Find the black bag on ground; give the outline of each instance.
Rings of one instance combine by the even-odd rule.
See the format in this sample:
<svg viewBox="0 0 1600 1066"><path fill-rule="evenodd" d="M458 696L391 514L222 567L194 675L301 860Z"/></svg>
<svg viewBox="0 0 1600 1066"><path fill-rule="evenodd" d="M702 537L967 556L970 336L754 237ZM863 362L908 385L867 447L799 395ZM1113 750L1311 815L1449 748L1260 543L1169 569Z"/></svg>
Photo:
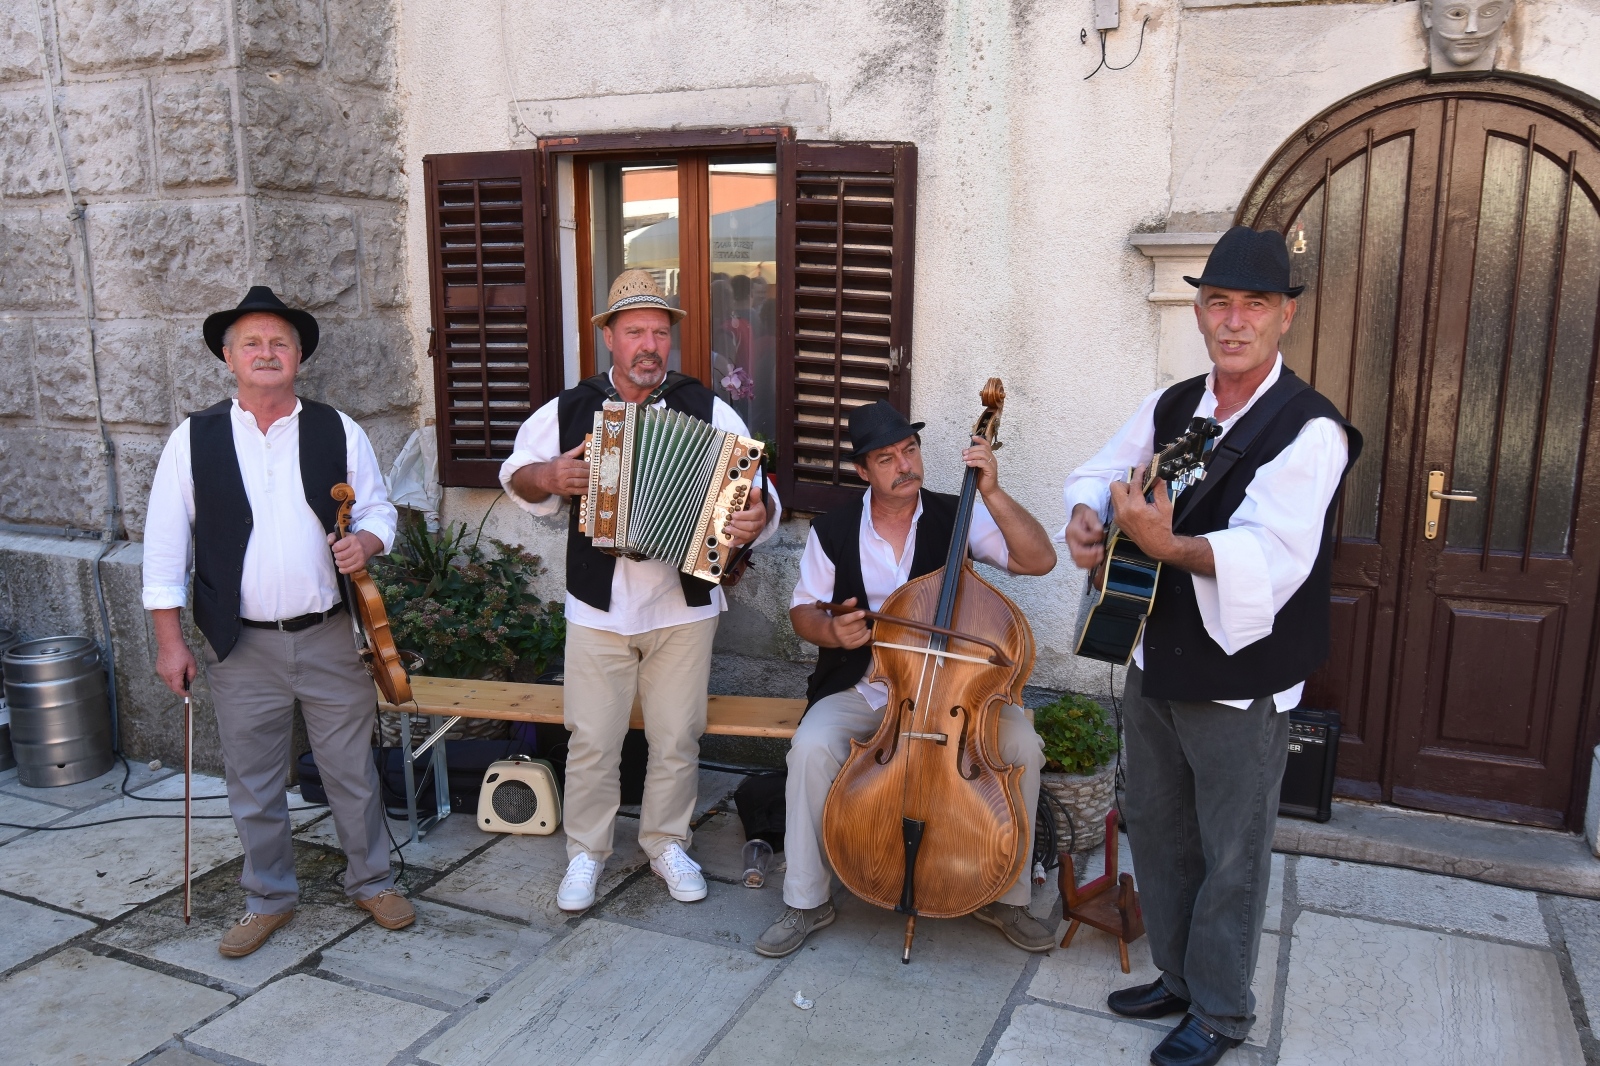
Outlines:
<svg viewBox="0 0 1600 1066"><path fill-rule="evenodd" d="M620 757L620 805L632 806L641 804L648 758L648 747L643 730L631 729L625 734ZM554 723L540 723L535 726L539 756L550 762L557 778L558 786L564 792L565 770L571 733L561 725Z"/></svg>
<svg viewBox="0 0 1600 1066"><path fill-rule="evenodd" d="M786 771L747 775L734 792L735 807L744 829L746 840L761 839L767 842L775 852L783 852L786 814L785 794L787 777Z"/></svg>
<svg viewBox="0 0 1600 1066"><path fill-rule="evenodd" d="M465 739L446 742L451 810L475 813L483 776L491 763L517 755L536 755L538 750L529 733L502 739ZM384 806L392 818L403 819L406 813L404 768L400 748L375 748L373 757L380 770L380 784ZM327 805L326 790L311 751L299 756L298 768L301 796L307 803ZM430 751L414 765L414 778L418 791L417 804L419 816L432 815L436 809L435 791L431 775L432 757Z"/></svg>

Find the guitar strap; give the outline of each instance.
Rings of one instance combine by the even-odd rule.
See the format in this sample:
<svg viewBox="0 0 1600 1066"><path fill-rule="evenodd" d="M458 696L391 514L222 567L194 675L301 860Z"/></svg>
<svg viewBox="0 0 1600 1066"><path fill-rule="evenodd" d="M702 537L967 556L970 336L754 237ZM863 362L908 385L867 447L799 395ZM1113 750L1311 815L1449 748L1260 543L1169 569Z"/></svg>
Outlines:
<svg viewBox="0 0 1600 1066"><path fill-rule="evenodd" d="M1177 499L1173 522L1174 530L1197 504L1226 474L1297 394L1310 387L1284 365L1277 381L1219 441L1206 468L1206 477L1183 491Z"/></svg>

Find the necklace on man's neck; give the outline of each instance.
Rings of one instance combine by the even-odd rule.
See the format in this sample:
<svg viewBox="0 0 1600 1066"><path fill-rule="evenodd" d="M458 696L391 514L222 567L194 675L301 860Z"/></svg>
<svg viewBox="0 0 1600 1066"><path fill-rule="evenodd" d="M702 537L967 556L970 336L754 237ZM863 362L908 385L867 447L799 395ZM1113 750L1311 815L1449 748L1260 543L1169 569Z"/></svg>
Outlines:
<svg viewBox="0 0 1600 1066"><path fill-rule="evenodd" d="M1223 406L1219 406L1213 415L1219 422L1225 421L1248 403L1251 397L1246 397L1245 399L1229 405ZM1231 413L1225 415L1225 411Z"/></svg>

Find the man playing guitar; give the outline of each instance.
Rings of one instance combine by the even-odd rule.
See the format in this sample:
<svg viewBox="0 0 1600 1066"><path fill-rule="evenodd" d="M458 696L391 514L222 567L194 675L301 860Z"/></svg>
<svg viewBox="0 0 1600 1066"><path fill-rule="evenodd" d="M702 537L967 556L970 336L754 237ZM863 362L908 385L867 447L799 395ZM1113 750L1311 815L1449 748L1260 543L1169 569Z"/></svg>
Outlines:
<svg viewBox="0 0 1600 1066"><path fill-rule="evenodd" d="M1333 525L1342 478L1359 455L1361 438L1333 405L1285 368L1277 346L1294 319L1299 286L1290 285L1289 257L1281 234L1237 227L1224 234L1197 280L1196 315L1214 370L1151 395L1100 452L1066 479L1064 494L1069 521L1062 534L1077 566L1091 569L1104 558L1102 539L1108 517L1162 568L1153 605L1125 682L1128 790L1123 804L1153 960L1163 976L1151 984L1113 992L1107 1002L1115 1013L1143 1019L1187 1012L1183 1020L1150 1054L1156 1066L1208 1066L1245 1039L1255 1018L1251 985L1265 909L1274 821L1289 742L1286 712L1299 704L1304 682L1327 658ZM1172 498L1158 479L1151 501L1124 480L1129 467L1148 468L1157 445L1177 438L1195 417L1214 417L1224 430L1204 478Z"/></svg>

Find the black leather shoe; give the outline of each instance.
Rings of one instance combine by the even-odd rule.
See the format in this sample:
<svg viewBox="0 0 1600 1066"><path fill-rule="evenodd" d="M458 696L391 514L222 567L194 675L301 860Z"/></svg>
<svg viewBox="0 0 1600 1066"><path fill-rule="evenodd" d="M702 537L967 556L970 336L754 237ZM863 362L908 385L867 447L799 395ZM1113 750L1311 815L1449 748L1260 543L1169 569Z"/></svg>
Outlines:
<svg viewBox="0 0 1600 1066"><path fill-rule="evenodd" d="M1157 1066L1213 1066L1228 1051L1243 1042L1218 1033L1192 1015L1186 1015L1177 1027L1168 1034L1151 1052L1150 1061Z"/></svg>
<svg viewBox="0 0 1600 1066"><path fill-rule="evenodd" d="M1144 1019L1154 1019L1185 1011L1190 1005L1188 1001L1171 993L1166 987L1163 980L1159 978L1152 983L1116 991L1109 994L1107 1000L1108 1005L1113 1012L1126 1017Z"/></svg>

